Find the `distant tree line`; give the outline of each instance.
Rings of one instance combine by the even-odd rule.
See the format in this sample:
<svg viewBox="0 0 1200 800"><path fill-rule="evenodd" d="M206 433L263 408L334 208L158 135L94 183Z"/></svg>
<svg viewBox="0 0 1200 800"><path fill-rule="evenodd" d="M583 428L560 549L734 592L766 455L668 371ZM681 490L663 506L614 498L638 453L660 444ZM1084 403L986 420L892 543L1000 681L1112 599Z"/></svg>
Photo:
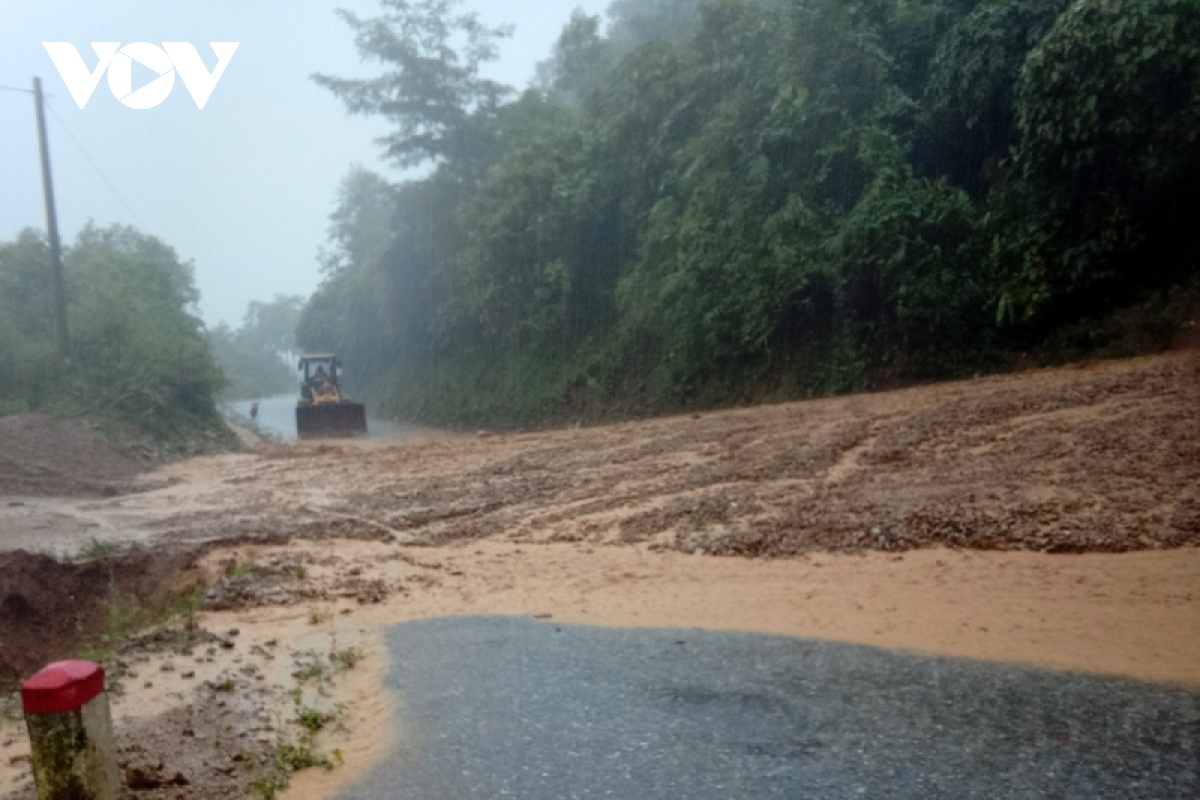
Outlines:
<svg viewBox="0 0 1200 800"><path fill-rule="evenodd" d="M269 302L252 302L248 307L241 326L235 329L221 322L206 333L216 363L227 380L220 396L227 400L259 399L296 392L299 380L296 365L298 359L295 330L305 303L304 298L279 295Z"/></svg>
<svg viewBox="0 0 1200 800"><path fill-rule="evenodd" d="M198 297L191 264L180 261L175 251L157 239L123 226L100 228L89 224L65 251L64 263L71 337L70 361L60 358L55 335L49 246L41 232L23 230L14 241L0 244L0 415L34 412L89 416L132 426L163 440L183 441L205 434L225 431L213 397L224 381L212 358L196 308Z"/></svg>
<svg viewBox="0 0 1200 800"><path fill-rule="evenodd" d="M340 351L386 412L437 422L522 422L572 416L638 413L756 399L806 396L1003 369L1031 348L1062 353L1117 353L1130 346L1161 347L1195 302L1200 242L1200 5L1190 0L619 0L607 22L576 12L532 89L519 94L483 75L507 30L490 28L450 0L384 0L377 19L342 12L363 55L385 69L366 81L316 76L354 112L384 116L394 126L381 145L399 167L422 168L422 177L396 185L358 168L343 183L321 285L297 326L301 345Z"/></svg>

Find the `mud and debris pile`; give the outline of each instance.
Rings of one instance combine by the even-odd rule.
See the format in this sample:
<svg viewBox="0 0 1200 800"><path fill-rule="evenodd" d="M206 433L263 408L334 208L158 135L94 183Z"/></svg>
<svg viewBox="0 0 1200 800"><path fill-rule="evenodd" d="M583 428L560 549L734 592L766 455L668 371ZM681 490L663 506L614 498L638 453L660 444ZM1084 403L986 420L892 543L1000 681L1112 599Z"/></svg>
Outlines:
<svg viewBox="0 0 1200 800"><path fill-rule="evenodd" d="M408 583L397 580L388 580L373 574L371 569L336 556L318 557L302 552L276 553L258 563L238 563L231 559L222 563L224 577L209 587L204 594L203 608L207 611L225 611L267 607L302 606L350 600L362 605L378 605L396 594L408 594L409 585L427 585L431 578L421 575L411 576ZM394 553L379 560L385 561L403 558L400 554Z"/></svg>
<svg viewBox="0 0 1200 800"><path fill-rule="evenodd" d="M288 532L313 523L300 509L324 516L317 528L349 522L408 544L443 546L493 538L532 543L574 542L636 544L703 555L783 558L813 552L902 552L933 547L1066 553L1113 553L1200 546L1200 353L1186 353L917 388L896 392L652 420L598 428L364 449L296 450L287 461L258 464L261 482L229 487L247 498L238 508L273 502L270 524Z"/></svg>
<svg viewBox="0 0 1200 800"><path fill-rule="evenodd" d="M119 447L88 423L81 420L64 420L44 415L31 414L0 417L0 496L114 496L138 489L138 476L155 463L158 454L148 443L130 441L127 447Z"/></svg>

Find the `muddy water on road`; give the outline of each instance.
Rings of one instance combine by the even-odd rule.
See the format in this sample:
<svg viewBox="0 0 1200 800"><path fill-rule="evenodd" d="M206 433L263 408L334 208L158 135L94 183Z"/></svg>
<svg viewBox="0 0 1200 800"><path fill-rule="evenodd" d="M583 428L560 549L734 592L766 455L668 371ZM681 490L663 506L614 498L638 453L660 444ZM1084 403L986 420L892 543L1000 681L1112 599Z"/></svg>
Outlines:
<svg viewBox="0 0 1200 800"><path fill-rule="evenodd" d="M230 408L237 414L249 418L253 402L258 402L259 406L257 425L263 432L287 441L297 440L295 416L296 396L287 395L261 399L256 401L239 401L230 404ZM368 416L369 437L373 439L399 441L417 436L428 438L439 433L432 429Z"/></svg>

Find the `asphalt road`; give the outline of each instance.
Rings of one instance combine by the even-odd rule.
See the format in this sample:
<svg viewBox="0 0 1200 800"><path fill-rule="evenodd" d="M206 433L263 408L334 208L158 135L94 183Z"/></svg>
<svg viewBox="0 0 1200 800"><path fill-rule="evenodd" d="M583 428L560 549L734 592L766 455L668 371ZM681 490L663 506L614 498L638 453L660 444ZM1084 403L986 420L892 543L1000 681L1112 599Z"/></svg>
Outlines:
<svg viewBox="0 0 1200 800"><path fill-rule="evenodd" d="M895 653L857 646L764 636L686 631L644 631L579 628L508 618L459 618L396 626L387 635L393 666L389 684L400 700L397 743L389 758L341 796L346 800L451 800L471 798L674 800L777 798L1138 798L1200 798L1200 693L1122 681Z"/></svg>
<svg viewBox="0 0 1200 800"><path fill-rule="evenodd" d="M260 408L256 422L258 427L263 432L289 441L297 439L296 424L296 408L297 395L288 395L262 399L258 401ZM437 432L430 429L370 417L368 421L369 437L377 439L399 440L418 435L428 436ZM248 418L254 401L236 401L229 405L237 413Z"/></svg>

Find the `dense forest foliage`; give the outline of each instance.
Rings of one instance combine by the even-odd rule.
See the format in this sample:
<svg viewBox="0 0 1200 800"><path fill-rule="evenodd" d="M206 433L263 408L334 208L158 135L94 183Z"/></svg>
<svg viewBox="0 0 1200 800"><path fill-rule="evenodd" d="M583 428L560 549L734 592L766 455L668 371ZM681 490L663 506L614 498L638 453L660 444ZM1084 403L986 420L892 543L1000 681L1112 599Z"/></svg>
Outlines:
<svg viewBox="0 0 1200 800"><path fill-rule="evenodd" d="M207 336L215 360L227 381L220 395L227 400L248 400L296 393L299 379L295 364L298 360L295 330L305 303L305 298L279 295L269 302L251 302L247 310L240 328L234 329L222 322L208 331Z"/></svg>
<svg viewBox="0 0 1200 800"><path fill-rule="evenodd" d="M1179 0L618 0L607 22L576 12L532 89L518 93L485 77L506 29L491 29L452 0L384 0L377 19L343 13L363 56L383 69L365 81L316 75L354 113L383 115L394 127L381 144L395 164L421 176L395 185L360 168L345 178L334 217L324 282L305 310L297 331L302 346L341 352L370 400L392 413L435 422L507 422L653 411L758 399L808 396L1005 369L1023 352L1118 353L1124 348L1161 346L1195 305L1200 230L1200 2Z"/></svg>
<svg viewBox="0 0 1200 800"><path fill-rule="evenodd" d="M5 375L0 384L0 415L27 412L88 415L131 425L162 440L181 441L207 433L226 432L213 398L224 379L213 362L195 306L198 299L191 265L180 261L175 251L157 239L123 226L100 228L88 224L63 254L71 341L70 361L64 362L57 349L49 247L42 233L26 229L12 242L0 244L0 359Z"/></svg>

